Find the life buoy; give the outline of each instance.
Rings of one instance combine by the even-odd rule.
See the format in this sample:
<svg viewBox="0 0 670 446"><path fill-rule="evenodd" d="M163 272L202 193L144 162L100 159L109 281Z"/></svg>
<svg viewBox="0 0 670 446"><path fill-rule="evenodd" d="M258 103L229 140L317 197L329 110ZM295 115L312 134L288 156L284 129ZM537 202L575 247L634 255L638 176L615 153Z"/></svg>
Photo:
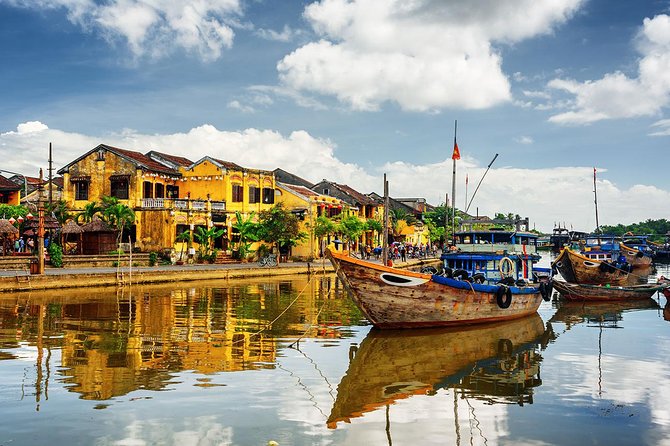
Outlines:
<svg viewBox="0 0 670 446"><path fill-rule="evenodd" d="M511 277L515 275L515 265L513 261L508 257L503 257L499 262L499 271L502 278Z"/></svg>
<svg viewBox="0 0 670 446"><path fill-rule="evenodd" d="M512 297L512 293L510 288L501 284L496 291L496 302L498 306L502 309L506 309L511 305Z"/></svg>

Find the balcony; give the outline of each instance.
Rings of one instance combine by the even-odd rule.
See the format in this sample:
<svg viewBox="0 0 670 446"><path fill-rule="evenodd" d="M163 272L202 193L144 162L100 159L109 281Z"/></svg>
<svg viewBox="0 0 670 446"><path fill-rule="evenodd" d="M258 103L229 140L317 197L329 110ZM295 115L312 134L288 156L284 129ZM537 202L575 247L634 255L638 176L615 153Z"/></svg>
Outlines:
<svg viewBox="0 0 670 446"><path fill-rule="evenodd" d="M189 210L223 212L226 210L226 203L223 201L212 201L194 200L182 199L160 198L143 198L138 201L137 208L140 210L163 210L167 209L182 210Z"/></svg>

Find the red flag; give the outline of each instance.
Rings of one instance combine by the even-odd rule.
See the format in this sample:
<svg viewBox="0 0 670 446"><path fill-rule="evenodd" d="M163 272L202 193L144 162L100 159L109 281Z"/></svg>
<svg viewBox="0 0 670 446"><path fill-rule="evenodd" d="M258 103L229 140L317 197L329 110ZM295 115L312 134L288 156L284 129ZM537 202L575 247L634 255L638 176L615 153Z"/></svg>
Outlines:
<svg viewBox="0 0 670 446"><path fill-rule="evenodd" d="M459 160L460 158L460 152L457 144L455 140L454 143L454 147L452 157L453 160Z"/></svg>

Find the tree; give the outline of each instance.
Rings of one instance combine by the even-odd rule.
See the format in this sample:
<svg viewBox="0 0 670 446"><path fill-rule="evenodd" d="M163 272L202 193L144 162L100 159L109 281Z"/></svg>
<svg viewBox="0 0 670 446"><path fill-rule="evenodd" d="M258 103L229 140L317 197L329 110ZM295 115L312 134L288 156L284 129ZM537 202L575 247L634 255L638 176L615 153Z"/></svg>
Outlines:
<svg viewBox="0 0 670 446"><path fill-rule="evenodd" d="M75 220L79 223L88 223L92 221L93 217L98 215L102 213L103 208L96 203L98 202L90 202L85 205L83 210L76 215Z"/></svg>
<svg viewBox="0 0 670 446"><path fill-rule="evenodd" d="M259 239L266 241L272 245L276 244L278 248L295 246L299 241L303 240L307 237L306 233L300 231L299 224L299 220L296 215L284 208L283 203L278 203L270 209L259 214Z"/></svg>
<svg viewBox="0 0 670 446"><path fill-rule="evenodd" d="M189 231L185 231L181 233L176 237L176 241L182 243L180 253L179 261L181 262L183 258L184 248L184 244L190 244L192 241L191 236L191 232Z"/></svg>
<svg viewBox="0 0 670 446"><path fill-rule="evenodd" d="M381 244L380 243L380 236L383 232L384 228L383 223L378 220L374 219L368 219L366 222L366 229L372 231L376 232L377 236L377 245Z"/></svg>
<svg viewBox="0 0 670 446"><path fill-rule="evenodd" d="M224 229L217 229L216 227L212 227L206 230L203 227L199 226L195 229L194 237L200 248L198 248L201 259L212 260L215 253L213 245L215 239L222 236L225 231Z"/></svg>
<svg viewBox="0 0 670 446"><path fill-rule="evenodd" d="M337 227L337 232L341 233L347 242L348 249L350 249L350 243L358 239L363 233L365 229L365 223L357 217L352 215L343 218Z"/></svg>
<svg viewBox="0 0 670 446"><path fill-rule="evenodd" d="M249 254L253 253L250 242L259 240L258 234L259 232L259 225L254 220L255 212L251 212L248 218L244 219L242 215L239 211L236 211L236 222L232 224L232 228L236 230L239 234L238 251L241 259L246 259Z"/></svg>
<svg viewBox="0 0 670 446"><path fill-rule="evenodd" d="M135 220L135 215L133 210L126 205L118 203L105 208L103 212L103 216L106 222L112 227L118 231L117 238L117 245L120 245L124 229L127 229Z"/></svg>
<svg viewBox="0 0 670 446"><path fill-rule="evenodd" d="M323 241L324 237L334 234L336 231L336 226L334 222L330 219L324 215L322 215L317 217L313 229L314 236L317 238L319 245L319 250L321 257L323 254L322 248L323 246Z"/></svg>
<svg viewBox="0 0 670 446"><path fill-rule="evenodd" d="M47 208L47 211L55 216L55 217L62 227L72 216L65 200L60 200L56 202L53 202L51 206Z"/></svg>

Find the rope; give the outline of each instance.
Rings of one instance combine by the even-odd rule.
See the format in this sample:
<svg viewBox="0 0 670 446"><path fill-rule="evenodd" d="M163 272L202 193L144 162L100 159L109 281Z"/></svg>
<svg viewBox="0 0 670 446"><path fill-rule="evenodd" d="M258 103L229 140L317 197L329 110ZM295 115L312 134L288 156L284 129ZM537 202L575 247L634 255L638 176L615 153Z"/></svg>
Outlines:
<svg viewBox="0 0 670 446"><path fill-rule="evenodd" d="M304 332L292 343L287 347L292 348L307 334L307 332L310 330L316 325L314 324L310 324ZM322 311L325 307L328 302L327 298L322 305L317 313L316 318L317 322ZM329 295L331 290L332 283L329 279L328 284L328 288L326 294L327 295ZM311 276L310 279L311 281Z"/></svg>
<svg viewBox="0 0 670 446"><path fill-rule="evenodd" d="M313 276L310 274L310 278L305 286L298 294L280 314L262 328L256 332L250 334L249 336L250 338L256 336L270 328L276 321L288 311L291 307L300 297L310 284ZM244 342L246 339L241 339L234 342L230 345L234 345L240 342Z"/></svg>

